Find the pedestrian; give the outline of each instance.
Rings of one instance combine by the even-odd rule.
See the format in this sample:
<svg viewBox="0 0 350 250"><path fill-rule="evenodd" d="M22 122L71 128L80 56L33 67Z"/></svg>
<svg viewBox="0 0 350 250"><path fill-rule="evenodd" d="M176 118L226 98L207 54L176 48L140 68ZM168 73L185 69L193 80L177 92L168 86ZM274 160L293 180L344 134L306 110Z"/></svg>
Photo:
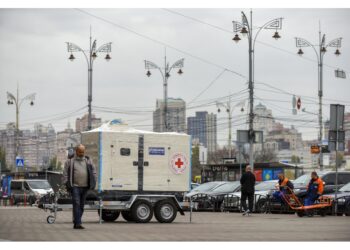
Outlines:
<svg viewBox="0 0 350 250"><path fill-rule="evenodd" d="M304 205L307 206L313 205L316 200L323 194L323 181L318 175L315 171L311 173L311 179L309 183L307 188L307 192L306 197L304 201Z"/></svg>
<svg viewBox="0 0 350 250"><path fill-rule="evenodd" d="M74 157L66 161L63 174L64 182L66 185L67 191L71 193L73 206L73 217L74 229L85 229L82 225L82 220L81 220L84 210L85 201L88 190L93 190L96 185L96 171L89 157L85 155L85 146L81 144L76 147L76 148Z"/></svg>
<svg viewBox="0 0 350 250"><path fill-rule="evenodd" d="M294 185L293 184L288 178L284 176L284 173L279 173L278 176L278 183L276 184L278 188L278 190L273 193L273 197L282 204L283 204L283 194L289 193L294 189Z"/></svg>
<svg viewBox="0 0 350 250"><path fill-rule="evenodd" d="M248 215L253 211L254 196L255 188L255 177L250 166L251 165L247 165L245 172L241 177L240 181L241 185L241 202L243 209L243 216ZM246 199L248 198L248 200L249 208L247 209Z"/></svg>

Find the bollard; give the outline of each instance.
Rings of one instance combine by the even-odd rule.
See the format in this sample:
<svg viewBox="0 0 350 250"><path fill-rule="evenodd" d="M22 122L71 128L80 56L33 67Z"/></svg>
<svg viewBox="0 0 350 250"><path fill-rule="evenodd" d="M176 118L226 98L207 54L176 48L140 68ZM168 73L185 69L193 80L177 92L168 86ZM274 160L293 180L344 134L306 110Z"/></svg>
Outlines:
<svg viewBox="0 0 350 250"><path fill-rule="evenodd" d="M13 206L14 202L13 200L13 196L11 196L10 199L10 206Z"/></svg>
<svg viewBox="0 0 350 250"><path fill-rule="evenodd" d="M24 207L26 207L26 193L24 193Z"/></svg>

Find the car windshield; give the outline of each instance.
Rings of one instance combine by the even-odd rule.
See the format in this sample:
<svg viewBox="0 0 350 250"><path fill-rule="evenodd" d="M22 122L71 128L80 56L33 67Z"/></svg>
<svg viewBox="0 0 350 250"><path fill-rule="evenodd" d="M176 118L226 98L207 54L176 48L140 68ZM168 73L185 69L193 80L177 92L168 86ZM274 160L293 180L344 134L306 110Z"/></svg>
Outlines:
<svg viewBox="0 0 350 250"><path fill-rule="evenodd" d="M226 183L222 185L221 185L218 187L213 189L212 192L225 193L233 192L237 190L236 189L240 186L240 182L239 181L236 181L232 182Z"/></svg>
<svg viewBox="0 0 350 250"><path fill-rule="evenodd" d="M306 185L309 183L311 176L310 178L310 174L306 174L304 175L303 175L299 177L293 181L293 184L297 184Z"/></svg>
<svg viewBox="0 0 350 250"><path fill-rule="evenodd" d="M220 183L217 182L206 182L208 183L204 183L197 187L192 190L194 192L202 192L209 191L215 187Z"/></svg>
<svg viewBox="0 0 350 250"><path fill-rule="evenodd" d="M266 182L262 182L256 185L255 187L255 191L266 191L274 189L277 182L277 179L276 182L272 182L270 181Z"/></svg>
<svg viewBox="0 0 350 250"><path fill-rule="evenodd" d="M339 189L339 191L344 192L350 192L350 183L347 183L347 184L343 186L343 187Z"/></svg>
<svg viewBox="0 0 350 250"><path fill-rule="evenodd" d="M49 181L43 180L38 181L36 180L37 181L31 180L27 180L28 185L33 189L50 189L51 187L49 183L47 182Z"/></svg>

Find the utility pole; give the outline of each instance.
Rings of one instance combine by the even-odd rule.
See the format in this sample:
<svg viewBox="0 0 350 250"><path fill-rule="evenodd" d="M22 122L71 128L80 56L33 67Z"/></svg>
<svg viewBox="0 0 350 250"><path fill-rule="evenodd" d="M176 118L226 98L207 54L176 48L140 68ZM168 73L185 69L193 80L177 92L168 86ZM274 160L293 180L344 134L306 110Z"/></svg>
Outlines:
<svg viewBox="0 0 350 250"><path fill-rule="evenodd" d="M323 122L322 109L323 103L322 105L323 91L323 63L324 55L327 51L327 47L336 47L335 55L338 56L341 54L339 50L341 43L342 37L331 40L327 45L326 42L326 35L321 33L321 29L319 26L319 43L316 45L314 45L305 39L303 38L296 37L296 47L299 48L297 54L301 56L304 54L302 47L309 47L313 48L317 58L318 64L318 87L319 109L318 116L319 126L319 130L318 137L319 145L321 148L322 144L323 134ZM323 171L323 155L321 149L319 155L319 160L320 170Z"/></svg>
<svg viewBox="0 0 350 250"><path fill-rule="evenodd" d="M166 55L166 51L165 49L164 64L164 68L162 68L150 61L144 60L145 64L145 69L147 69L147 73L146 74L148 78L152 75L150 69L157 69L160 71L163 81L164 108L163 115L163 123L165 132L169 131L168 116L168 89L167 91L168 85L168 79L170 76L170 72L175 68L179 68L178 72L177 72L180 76L183 72L182 69L184 66L184 58L178 60L170 67L169 68L169 63L167 62ZM162 129L161 132L163 132Z"/></svg>
<svg viewBox="0 0 350 250"><path fill-rule="evenodd" d="M254 59L255 45L256 39L259 33L264 29L272 29L276 30L273 36L271 36L277 40L280 36L277 31L277 30L282 28L282 18L277 18L269 21L259 28L255 34L253 32L253 28L252 9L250 12L250 18L249 22L244 12L242 12L242 22L233 21L233 30L236 34L232 40L238 43L241 39L237 33L240 32L244 36L248 36L248 43L249 51L248 49L249 59L249 79L248 83L249 93L249 103L250 107L249 112L249 128L248 132L249 142L249 164L254 170L254 155L253 146L255 139L255 132L253 127L254 117Z"/></svg>

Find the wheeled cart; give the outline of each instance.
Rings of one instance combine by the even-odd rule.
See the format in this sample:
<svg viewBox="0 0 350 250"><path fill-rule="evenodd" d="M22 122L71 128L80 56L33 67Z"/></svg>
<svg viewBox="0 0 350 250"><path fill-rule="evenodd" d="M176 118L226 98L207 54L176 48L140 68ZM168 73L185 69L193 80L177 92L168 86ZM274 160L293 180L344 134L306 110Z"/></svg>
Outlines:
<svg viewBox="0 0 350 250"><path fill-rule="evenodd" d="M327 209L330 209L332 207L332 203L333 201L331 197L323 196L322 196L315 201L315 204L307 206L303 205L303 204L295 194L292 189L288 188L290 187L285 187L285 191L282 196L284 201L288 204L291 209L294 210L299 217L303 217L305 215L313 216L314 214L318 214L322 216L325 216L327 212Z"/></svg>

